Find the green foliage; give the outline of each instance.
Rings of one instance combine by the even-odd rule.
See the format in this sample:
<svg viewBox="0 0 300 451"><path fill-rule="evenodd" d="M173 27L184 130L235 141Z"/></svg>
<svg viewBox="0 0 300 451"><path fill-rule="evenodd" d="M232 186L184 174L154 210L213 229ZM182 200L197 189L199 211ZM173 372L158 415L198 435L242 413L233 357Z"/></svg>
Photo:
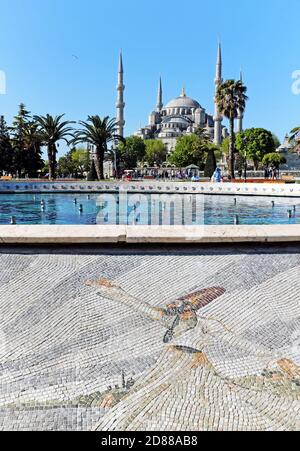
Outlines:
<svg viewBox="0 0 300 451"><path fill-rule="evenodd" d="M274 153L270 153L264 156L263 160L262 161L263 165L270 167L273 167L277 169L283 164L285 164L287 160L286 159L282 154L275 152Z"/></svg>
<svg viewBox="0 0 300 451"><path fill-rule="evenodd" d="M73 129L69 126L75 122L65 121L61 120L65 115L55 116L55 117L48 114L45 116L35 116L34 120L38 127L39 132L43 143L47 148L48 152L49 170L49 179L56 179L57 159L56 160L57 153L57 144L61 139L68 143L70 138L73 137Z"/></svg>
<svg viewBox="0 0 300 451"><path fill-rule="evenodd" d="M72 150L72 161L74 162L75 168L76 173L79 173L82 177L84 173L85 172L89 171L90 165L90 159L89 152L87 149L83 148L77 148Z"/></svg>
<svg viewBox="0 0 300 451"><path fill-rule="evenodd" d="M143 161L145 157L146 153L146 146L144 141L140 137L132 136L125 139L125 141L120 143L118 147L118 154L119 164L122 170L128 170L136 168L139 162Z"/></svg>
<svg viewBox="0 0 300 451"><path fill-rule="evenodd" d="M299 138L300 130L300 126L295 128L291 131L290 139L289 137L289 142L292 146L293 147L292 151L294 151L294 152L299 150L299 146L300 142Z"/></svg>
<svg viewBox="0 0 300 451"><path fill-rule="evenodd" d="M228 137L229 138L225 138L222 142L220 146L220 148L222 155L228 156L229 154L230 138Z"/></svg>
<svg viewBox="0 0 300 451"><path fill-rule="evenodd" d="M58 166L57 169L60 176L67 177L71 177L74 173L75 175L75 165L72 159L71 152L68 152L67 154L59 158L58 162Z"/></svg>
<svg viewBox="0 0 300 451"><path fill-rule="evenodd" d="M92 160L90 165L90 169L88 173L87 180L89 181L93 181L97 180L97 174L95 166L95 163L93 159Z"/></svg>
<svg viewBox="0 0 300 451"><path fill-rule="evenodd" d="M13 123L12 134L15 140L20 140L18 141L23 142L24 135L24 131L27 123L31 120L30 112L26 110L26 107L22 102L19 106L19 110L13 121Z"/></svg>
<svg viewBox="0 0 300 451"><path fill-rule="evenodd" d="M248 98L246 95L247 89L241 81L228 80L219 85L216 96L216 100L220 113L228 119L230 124L230 129L229 152L228 156L229 164L229 173L232 178L234 178L234 165L235 143L234 121L238 116L240 112L244 112L246 104Z"/></svg>
<svg viewBox="0 0 300 451"><path fill-rule="evenodd" d="M216 161L216 154L220 151L218 150L220 149L212 144L208 146L207 151L207 155L204 172L204 176L210 178L211 178L215 171L217 166Z"/></svg>
<svg viewBox="0 0 300 451"><path fill-rule="evenodd" d="M300 133L300 126L298 126L294 128L291 132L291 139L294 139L296 136L297 135Z"/></svg>
<svg viewBox="0 0 300 451"><path fill-rule="evenodd" d="M18 113L15 117L13 121L13 125L11 131L11 136L13 151L12 172L20 178L24 172L25 148L25 136L27 124L31 121L30 112L26 110L25 104L20 104Z"/></svg>
<svg viewBox="0 0 300 451"><path fill-rule="evenodd" d="M239 112L244 112L248 98L246 95L247 89L244 85L242 81L228 80L219 85L217 92L216 99L219 109L220 113L230 120L238 117Z"/></svg>
<svg viewBox="0 0 300 451"><path fill-rule="evenodd" d="M245 159L241 154L237 153L236 152L235 161L235 170L240 171L238 172L245 170Z"/></svg>
<svg viewBox="0 0 300 451"><path fill-rule="evenodd" d="M206 129L202 128L199 126L196 130L194 134L201 140L203 146L208 145L211 143L209 135L207 133Z"/></svg>
<svg viewBox="0 0 300 451"><path fill-rule="evenodd" d="M11 164L10 172L19 176L26 176L33 177L37 176L39 170L43 167L42 152L42 144L43 146L42 138L37 125L31 117L24 104L20 104L19 111L13 122L13 126L11 129L11 141L13 154Z"/></svg>
<svg viewBox="0 0 300 451"><path fill-rule="evenodd" d="M199 136L195 135L187 135L180 138L177 142L176 147L169 159L170 163L175 165L179 168L184 168L188 166L194 164L203 169L206 155L205 150L207 149L207 145Z"/></svg>
<svg viewBox="0 0 300 451"><path fill-rule="evenodd" d="M9 133L9 130L5 121L4 116L0 116L0 172L3 173L7 173L11 171L11 167L13 159L13 151Z"/></svg>
<svg viewBox="0 0 300 451"><path fill-rule="evenodd" d="M145 156L144 160L149 166L153 166L156 164L160 165L164 163L166 160L168 152L164 144L159 140L146 140L145 143Z"/></svg>
<svg viewBox="0 0 300 451"><path fill-rule="evenodd" d="M70 177L74 176L77 177L84 177L84 172L88 172L90 168L89 153L87 149L83 148L73 148L65 155L60 158L58 162L58 170L59 174L66 177Z"/></svg>
<svg viewBox="0 0 300 451"><path fill-rule="evenodd" d="M42 149L43 141L38 129L38 126L35 122L31 121L26 124L25 131L24 140L24 144L25 142L23 161L23 169L25 174L30 177L34 177L37 176L39 170L41 170L43 166L42 153Z"/></svg>
<svg viewBox="0 0 300 451"><path fill-rule="evenodd" d="M49 168L49 164L48 160L44 160L46 161L43 161L43 165L41 169L41 175L44 176L47 174L48 174Z"/></svg>
<svg viewBox="0 0 300 451"><path fill-rule="evenodd" d="M221 161L223 154L222 145L216 145L212 144L214 148L214 152L216 160L217 163Z"/></svg>
<svg viewBox="0 0 300 451"><path fill-rule="evenodd" d="M123 141L122 137L117 135L118 124L115 119L110 119L108 116L102 119L98 115L94 116L89 116L87 122L81 121L79 123L83 129L76 132L73 142L74 145L81 143L92 144L96 149L94 161L98 179L103 181L104 177L104 157L108 149L108 144L111 142Z"/></svg>
<svg viewBox="0 0 300 451"><path fill-rule="evenodd" d="M253 160L256 170L262 162L265 155L275 152L276 148L277 147L273 136L271 132L262 128L252 128L244 131L236 135L236 148L241 155L244 156L246 155L248 160Z"/></svg>
<svg viewBox="0 0 300 451"><path fill-rule="evenodd" d="M280 147L281 143L278 137L273 133L272 135L273 137L275 148L275 149L279 149L277 148Z"/></svg>

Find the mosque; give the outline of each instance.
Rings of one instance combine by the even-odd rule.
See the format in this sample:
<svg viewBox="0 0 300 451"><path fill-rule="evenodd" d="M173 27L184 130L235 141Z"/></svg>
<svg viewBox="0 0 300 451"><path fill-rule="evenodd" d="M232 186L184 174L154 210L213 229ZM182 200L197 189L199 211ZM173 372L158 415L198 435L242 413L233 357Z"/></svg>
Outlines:
<svg viewBox="0 0 300 451"><path fill-rule="evenodd" d="M180 96L163 105L163 94L162 81L160 78L158 90L156 106L153 112L149 116L148 124L144 127L140 128L135 134L143 139L158 139L162 141L170 153L174 150L178 139L183 136L193 134L199 128L205 129L212 142L219 146L228 135L228 129L222 124L223 118L219 112L218 107L214 99L215 108L214 115L208 113L201 105L198 101L187 96L184 87ZM124 137L124 128L125 124L124 113L125 109L124 94L125 87L123 82L124 76L122 53L120 55L118 78L118 84L117 89L118 93L117 108L117 122L119 127L118 134ZM220 43L218 47L216 68L215 87L215 92L223 81L222 74L222 52ZM243 131L243 116L244 112L240 112L237 123L237 131Z"/></svg>

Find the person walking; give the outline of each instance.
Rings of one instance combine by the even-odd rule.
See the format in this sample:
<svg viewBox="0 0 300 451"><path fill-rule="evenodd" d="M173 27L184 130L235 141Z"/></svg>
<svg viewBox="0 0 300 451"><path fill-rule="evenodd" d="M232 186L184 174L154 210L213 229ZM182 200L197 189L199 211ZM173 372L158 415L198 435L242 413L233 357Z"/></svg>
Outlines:
<svg viewBox="0 0 300 451"><path fill-rule="evenodd" d="M217 167L213 175L213 182L216 183L221 183L222 181L222 172L220 168L218 167Z"/></svg>

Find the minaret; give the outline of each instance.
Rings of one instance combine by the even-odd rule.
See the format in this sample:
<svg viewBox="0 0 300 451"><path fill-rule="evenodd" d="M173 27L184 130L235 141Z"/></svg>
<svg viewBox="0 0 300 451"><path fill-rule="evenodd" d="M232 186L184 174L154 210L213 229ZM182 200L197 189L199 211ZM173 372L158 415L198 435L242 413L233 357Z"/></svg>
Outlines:
<svg viewBox="0 0 300 451"><path fill-rule="evenodd" d="M163 107L163 94L162 85L162 81L161 77L160 77L158 89L157 102L156 110L158 113L161 112L161 111Z"/></svg>
<svg viewBox="0 0 300 451"><path fill-rule="evenodd" d="M119 136L124 137L124 128L125 124L124 115L125 104L124 99L124 94L125 86L123 80L124 72L123 67L123 63L122 52L121 50L119 62L118 77L118 81L117 90L118 92L116 108L117 106L117 114L118 134Z"/></svg>
<svg viewBox="0 0 300 451"><path fill-rule="evenodd" d="M214 142L216 145L220 145L222 141L222 121L223 119L219 111L219 109L216 100L216 96L215 99L215 104L214 125ZM216 70L215 84L216 88L215 93L217 94L218 87L219 87L222 82L222 55L221 44L219 44L218 49L217 61Z"/></svg>
<svg viewBox="0 0 300 451"><path fill-rule="evenodd" d="M243 131L243 127L244 111L239 110L238 112L237 125L237 132L241 132ZM243 74L241 69L240 76L240 80L243 84Z"/></svg>

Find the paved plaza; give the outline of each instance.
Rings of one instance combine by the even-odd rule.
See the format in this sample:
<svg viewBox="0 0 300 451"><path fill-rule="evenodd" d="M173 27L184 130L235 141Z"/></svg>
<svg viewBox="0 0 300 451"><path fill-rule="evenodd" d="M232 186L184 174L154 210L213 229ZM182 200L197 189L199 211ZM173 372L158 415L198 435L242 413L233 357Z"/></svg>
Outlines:
<svg viewBox="0 0 300 451"><path fill-rule="evenodd" d="M229 247L194 247L174 247L32 248L1 248L0 257L0 430L47 430L157 431L300 430L300 245Z"/></svg>

